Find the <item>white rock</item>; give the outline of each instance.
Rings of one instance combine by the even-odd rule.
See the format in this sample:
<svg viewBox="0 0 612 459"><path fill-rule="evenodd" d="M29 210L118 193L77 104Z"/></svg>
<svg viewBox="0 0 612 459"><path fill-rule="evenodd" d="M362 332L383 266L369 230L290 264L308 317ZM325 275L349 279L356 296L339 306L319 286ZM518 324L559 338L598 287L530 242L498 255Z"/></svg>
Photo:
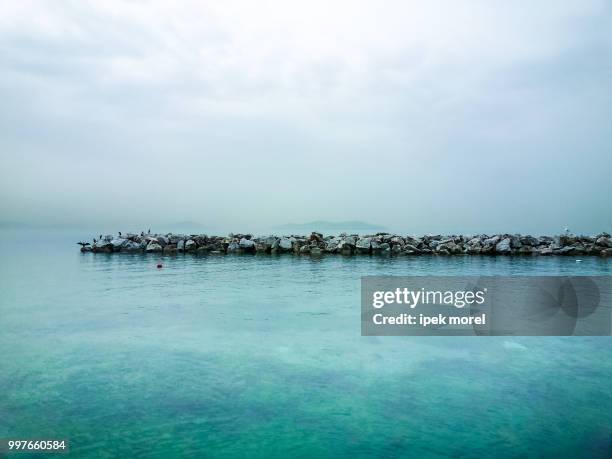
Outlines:
<svg viewBox="0 0 612 459"><path fill-rule="evenodd" d="M146 250L146 252L160 252L162 251L162 247L159 243L155 242L151 242L147 245Z"/></svg>
<svg viewBox="0 0 612 459"><path fill-rule="evenodd" d="M360 249L370 249L371 245L371 239L369 238L359 238L356 243L356 247Z"/></svg>
<svg viewBox="0 0 612 459"><path fill-rule="evenodd" d="M501 253L509 253L511 250L511 240L510 238L506 238L496 244L496 252Z"/></svg>
<svg viewBox="0 0 612 459"><path fill-rule="evenodd" d="M245 239L247 238L242 238L239 243L240 247L244 249L248 249L256 247L255 246L255 242L251 240Z"/></svg>
<svg viewBox="0 0 612 459"><path fill-rule="evenodd" d="M112 245L114 250L118 250L117 251L126 246L129 241L127 239L121 238L117 238L110 241L111 245Z"/></svg>
<svg viewBox="0 0 612 459"><path fill-rule="evenodd" d="M286 238L281 238L279 244L280 248L284 250L290 250L292 247L292 243L290 239Z"/></svg>

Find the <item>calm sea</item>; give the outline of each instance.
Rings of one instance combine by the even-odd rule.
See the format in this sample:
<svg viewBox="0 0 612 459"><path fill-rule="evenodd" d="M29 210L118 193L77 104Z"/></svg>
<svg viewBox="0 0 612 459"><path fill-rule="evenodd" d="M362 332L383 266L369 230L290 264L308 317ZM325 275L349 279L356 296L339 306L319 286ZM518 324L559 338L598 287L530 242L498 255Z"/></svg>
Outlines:
<svg viewBox="0 0 612 459"><path fill-rule="evenodd" d="M612 274L612 261L586 257L578 264L574 258L438 257L394 258L328 256L318 259L289 256L174 256L80 254L75 242L91 235L81 232L55 231L2 232L0 236L0 437L69 438L73 457L431 457L609 457L612 431L612 338L360 337L360 275L493 275ZM162 258L164 269L154 267Z"/></svg>

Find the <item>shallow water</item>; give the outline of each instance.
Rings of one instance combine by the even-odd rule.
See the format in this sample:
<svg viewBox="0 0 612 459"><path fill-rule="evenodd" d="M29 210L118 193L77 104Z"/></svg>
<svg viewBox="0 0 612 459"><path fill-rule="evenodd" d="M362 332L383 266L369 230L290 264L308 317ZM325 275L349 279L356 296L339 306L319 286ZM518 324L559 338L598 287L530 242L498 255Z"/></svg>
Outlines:
<svg viewBox="0 0 612 459"><path fill-rule="evenodd" d="M74 242L87 235L77 232L2 232L0 246L0 437L70 438L72 457L484 457L609 457L612 427L611 362L612 337L528 338L488 337L360 337L360 275L487 275L612 274L612 263L605 259L584 257L579 264L572 258L417 257L413 258L254 256L163 257L163 270L154 268L160 256L80 254Z"/></svg>

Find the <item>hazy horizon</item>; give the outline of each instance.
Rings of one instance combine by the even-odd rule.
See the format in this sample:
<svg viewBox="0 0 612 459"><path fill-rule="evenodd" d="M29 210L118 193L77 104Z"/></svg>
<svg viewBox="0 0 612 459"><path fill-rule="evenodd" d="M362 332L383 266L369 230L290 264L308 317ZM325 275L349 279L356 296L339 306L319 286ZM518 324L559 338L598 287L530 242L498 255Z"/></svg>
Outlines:
<svg viewBox="0 0 612 459"><path fill-rule="evenodd" d="M612 82L612 4L602 0L560 2L363 2L305 3L228 1L220 4L195 2L6 2L0 6L0 127L0 220L32 224L125 229L194 221L220 230L253 231L295 222L359 220L407 233L514 232L556 235L567 225L573 232L589 234L612 230Z"/></svg>

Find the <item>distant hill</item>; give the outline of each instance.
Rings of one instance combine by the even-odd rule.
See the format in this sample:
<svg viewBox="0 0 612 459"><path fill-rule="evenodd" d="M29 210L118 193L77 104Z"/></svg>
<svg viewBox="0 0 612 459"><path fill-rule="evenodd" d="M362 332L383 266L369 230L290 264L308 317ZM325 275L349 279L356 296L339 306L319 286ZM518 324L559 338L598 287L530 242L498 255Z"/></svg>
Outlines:
<svg viewBox="0 0 612 459"><path fill-rule="evenodd" d="M275 229L284 230L307 231L383 231L387 229L386 227L361 221L340 221L336 222L328 221L312 221L314 222L300 223L294 223L286 224L275 227Z"/></svg>

